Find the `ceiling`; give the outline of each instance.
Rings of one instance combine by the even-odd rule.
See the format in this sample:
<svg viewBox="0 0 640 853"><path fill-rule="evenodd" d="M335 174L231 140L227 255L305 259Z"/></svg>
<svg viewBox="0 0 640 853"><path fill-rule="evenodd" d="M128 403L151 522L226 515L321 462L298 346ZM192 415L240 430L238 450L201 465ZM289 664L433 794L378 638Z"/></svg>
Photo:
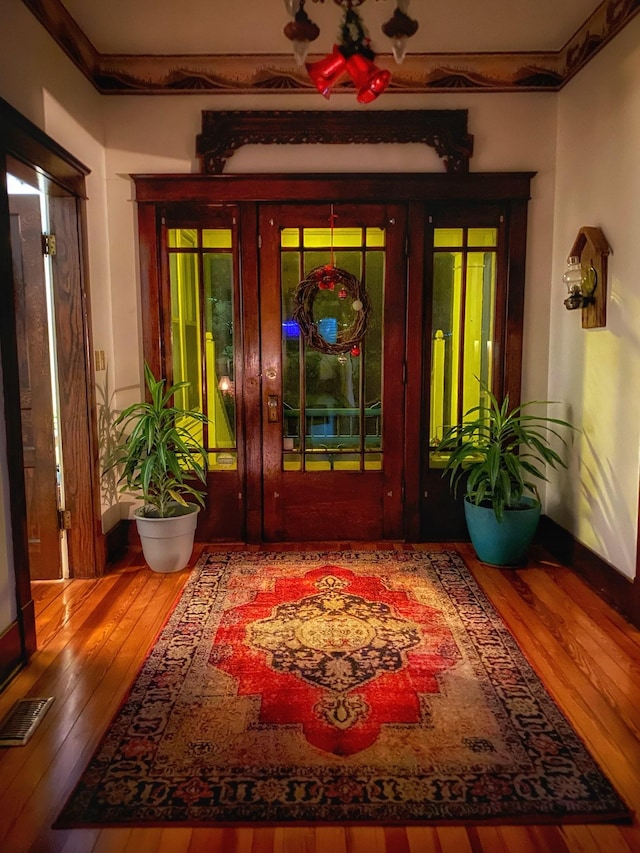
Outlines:
<svg viewBox="0 0 640 853"><path fill-rule="evenodd" d="M315 90L304 66L296 65L284 28L290 19L282 0L139 0L22 0L102 94L188 94L209 92L219 94L308 94ZM394 64L389 43L380 26L392 16L397 0L363 0L359 10L377 56L376 63L392 71L388 94L406 94L467 91L557 91L570 79L640 11L640 0L439 0L412 0L407 12L420 23L417 33L409 40L409 51L402 65ZM313 42L310 60L327 56L337 38L342 11L333 0L306 0L306 12L320 27L320 37ZM347 78L334 85L330 94L353 93L353 84Z"/></svg>
<svg viewBox="0 0 640 853"><path fill-rule="evenodd" d="M282 0L188 0L91 0L62 0L64 6L99 52L113 54L273 54L289 52L290 46L282 31L289 18ZM439 0L411 0L408 13L419 22L419 30L411 40L411 50L417 52L534 51L559 51L600 4L599 0ZM330 51L342 12L331 0L323 2L306 1L306 13L320 26L321 34L313 49L321 53ZM395 0L367 0L360 9L376 51L388 51L388 42L380 30L381 24L390 17L395 7Z"/></svg>

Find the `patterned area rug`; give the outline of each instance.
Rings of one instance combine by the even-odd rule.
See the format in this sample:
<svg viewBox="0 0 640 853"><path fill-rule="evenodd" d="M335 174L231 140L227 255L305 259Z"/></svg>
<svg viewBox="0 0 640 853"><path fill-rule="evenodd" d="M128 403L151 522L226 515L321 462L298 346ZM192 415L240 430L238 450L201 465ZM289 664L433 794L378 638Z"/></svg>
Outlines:
<svg viewBox="0 0 640 853"><path fill-rule="evenodd" d="M181 598L56 825L61 827L179 823L193 825L221 822L482 822L583 822L627 819L628 811L526 661L503 622L455 552L366 552L336 553L239 553L205 555L194 571Z"/></svg>

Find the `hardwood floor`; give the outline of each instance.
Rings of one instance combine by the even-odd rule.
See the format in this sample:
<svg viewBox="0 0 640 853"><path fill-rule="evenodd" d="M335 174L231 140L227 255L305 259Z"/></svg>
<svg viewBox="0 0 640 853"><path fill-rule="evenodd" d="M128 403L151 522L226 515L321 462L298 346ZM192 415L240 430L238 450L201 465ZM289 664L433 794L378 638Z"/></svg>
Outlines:
<svg viewBox="0 0 640 853"><path fill-rule="evenodd" d="M591 825L539 826L341 826L185 828L56 830L49 828L85 766L188 577L188 571L163 576L146 569L138 552L134 551L101 580L41 581L33 584L37 616L38 650L29 664L0 696L0 718L24 696L55 696L55 702L27 746L0 750L0 847L8 853L280 853L562 853L632 853L640 850L640 826ZM459 551L517 639L538 674L632 809L640 808L640 632L603 603L575 574L538 553L525 570L500 570L478 564L469 545L456 544ZM426 547L383 544L365 547ZM208 550L230 550L228 546L208 546ZM194 560L205 547L197 545Z"/></svg>

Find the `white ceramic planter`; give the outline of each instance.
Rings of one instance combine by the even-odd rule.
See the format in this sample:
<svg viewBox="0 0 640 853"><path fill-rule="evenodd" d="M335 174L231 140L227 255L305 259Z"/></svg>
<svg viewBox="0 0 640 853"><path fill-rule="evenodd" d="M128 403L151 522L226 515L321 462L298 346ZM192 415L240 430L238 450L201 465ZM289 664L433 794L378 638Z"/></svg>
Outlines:
<svg viewBox="0 0 640 853"><path fill-rule="evenodd" d="M184 568L188 563L192 553L198 512L199 508L193 505L187 513L166 518L156 518L139 515L140 510L136 510L134 514L145 560L151 569L157 572L166 573L176 572Z"/></svg>

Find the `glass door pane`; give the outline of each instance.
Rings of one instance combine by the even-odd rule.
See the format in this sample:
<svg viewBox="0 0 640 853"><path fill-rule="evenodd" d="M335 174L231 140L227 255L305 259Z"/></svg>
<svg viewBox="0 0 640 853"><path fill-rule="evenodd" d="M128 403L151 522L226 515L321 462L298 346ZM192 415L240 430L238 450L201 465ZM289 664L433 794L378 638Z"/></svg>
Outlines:
<svg viewBox="0 0 640 853"><path fill-rule="evenodd" d="M385 233L381 228L282 228L280 250L282 303L283 438L283 471L357 471L382 469L382 331L384 319ZM363 306L349 284L331 274L316 287L312 283L307 286L311 295L306 306L321 342L318 347L305 340L295 317L300 286L314 281L314 271L328 266L345 273L366 288L366 295L371 305L364 337L344 352L343 343L352 340Z"/></svg>

